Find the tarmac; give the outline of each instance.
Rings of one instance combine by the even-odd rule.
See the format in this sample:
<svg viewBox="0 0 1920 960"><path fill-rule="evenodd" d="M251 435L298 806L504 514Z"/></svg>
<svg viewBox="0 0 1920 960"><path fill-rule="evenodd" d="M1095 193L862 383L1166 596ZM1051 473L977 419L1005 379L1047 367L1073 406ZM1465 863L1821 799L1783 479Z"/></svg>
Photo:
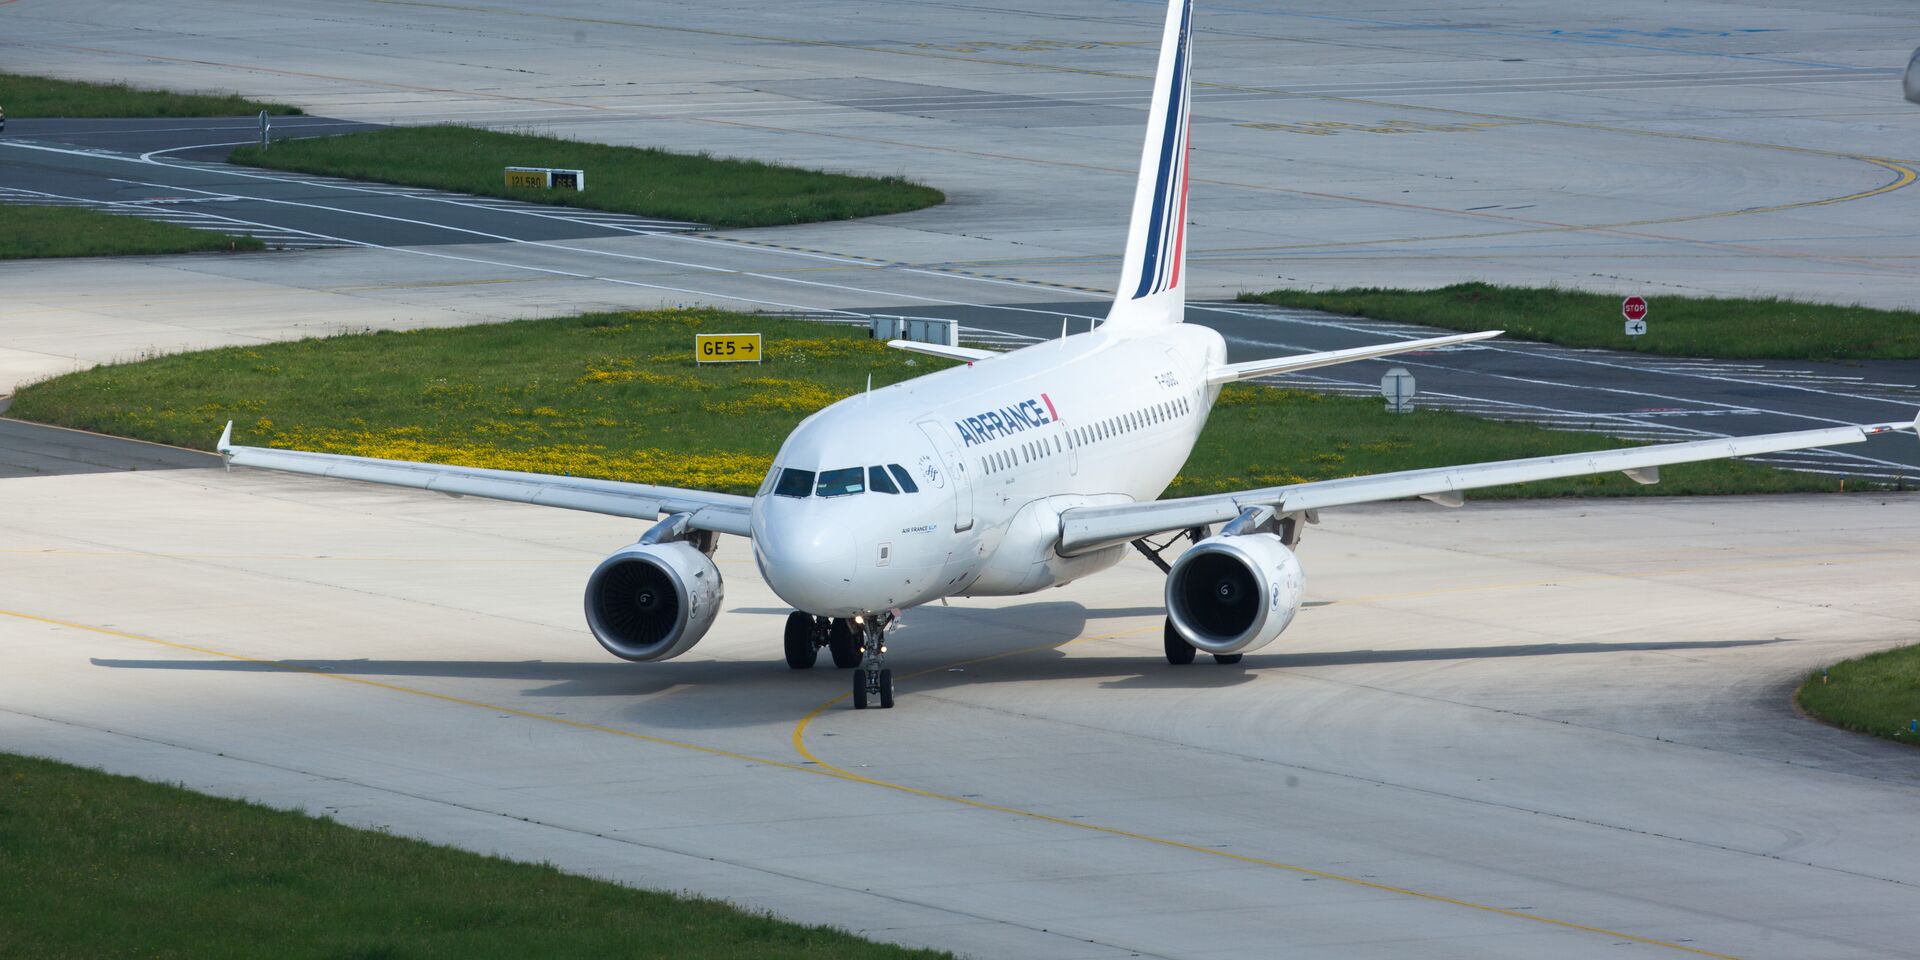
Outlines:
<svg viewBox="0 0 1920 960"><path fill-rule="evenodd" d="M654 888L698 891L803 920L984 957L1911 957L1920 875L1920 769L1909 746L1856 737L1796 715L1789 692L1824 663L1920 639L1920 500L1912 495L1381 506L1328 512L1302 545L1310 605L1279 642L1236 666L1168 667L1159 651L1161 575L1141 559L1047 595L912 610L893 644L902 702L892 712L846 710L844 672L787 670L775 642L784 613L737 540L720 546L727 610L699 648L665 665L614 662L586 636L578 603L587 572L640 527L581 514L211 467L197 455L47 428L0 424L0 744ZM127 8L95 0L0 3L0 45L11 71L247 93L352 123L460 121L922 179L949 192L943 207L868 221L769 230L403 243L339 230L340 248L229 256L0 264L0 384L173 349L692 302L816 315L990 311L1003 338L1056 336L1061 304L1098 305L1112 281L1138 147L1159 4L1084 0L1026 10L888 3L611 9L581 0L518 8L444 0L249 5L183 0ZM1247 289L1494 281L1643 293L1704 293L1915 306L1915 107L1899 97L1912 11L1896 0L1738 8L1684 0L1589 9L1535 2L1455 12L1332 5L1201 7L1197 14L1191 280L1203 310ZM1596 401L1604 381L1569 358L1520 353L1485 370L1551 369L1552 403L1423 357L1422 382L1488 408L1521 401L1646 431L1762 417L1906 419L1910 369L1803 365L1707 370L1662 361L1619 376L1675 402ZM1214 315L1242 349L1406 334L1251 311ZM348 207L336 186L193 180L190 188ZM16 161L25 121L0 136L0 163ZM155 147L97 140L84 150L141 156ZM203 155L151 158L209 179ZM73 157L102 174L132 162Z"/></svg>

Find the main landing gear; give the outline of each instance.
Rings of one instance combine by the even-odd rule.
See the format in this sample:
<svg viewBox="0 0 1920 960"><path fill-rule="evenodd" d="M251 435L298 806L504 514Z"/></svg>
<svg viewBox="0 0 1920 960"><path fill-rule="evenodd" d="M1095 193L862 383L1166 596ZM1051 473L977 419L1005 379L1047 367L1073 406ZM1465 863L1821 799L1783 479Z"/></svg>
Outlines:
<svg viewBox="0 0 1920 960"><path fill-rule="evenodd" d="M856 709L865 709L875 700L882 709L893 707L892 672L884 666L885 645L884 637L896 620L891 612L851 619L818 617L796 611L788 616L784 636L785 658L792 669L810 669L816 665L821 647L828 648L834 666L844 669L853 668L853 704Z"/></svg>
<svg viewBox="0 0 1920 960"><path fill-rule="evenodd" d="M834 667L845 669L858 666L863 660L862 627L849 619L818 617L797 611L789 614L784 633L786 662L792 669L809 669L816 665L820 647L828 648Z"/></svg>
<svg viewBox="0 0 1920 960"><path fill-rule="evenodd" d="M1187 665L1193 663L1198 652L1175 628L1170 617L1164 621L1163 634L1163 642L1165 655L1169 663L1175 665ZM1216 663L1224 665L1238 664L1242 659L1244 654L1216 654L1212 655Z"/></svg>

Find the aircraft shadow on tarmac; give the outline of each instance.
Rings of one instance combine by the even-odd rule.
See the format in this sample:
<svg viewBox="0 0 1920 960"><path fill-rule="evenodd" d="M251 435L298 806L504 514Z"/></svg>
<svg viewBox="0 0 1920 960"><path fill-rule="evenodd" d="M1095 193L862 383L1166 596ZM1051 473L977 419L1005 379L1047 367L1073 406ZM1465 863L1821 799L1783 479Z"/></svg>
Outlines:
<svg viewBox="0 0 1920 960"><path fill-rule="evenodd" d="M1216 689L1254 682L1262 670L1531 656L1734 648L1779 643L1780 639L1604 643L1571 643L1286 652L1283 644L1233 665L1213 664L1204 656L1192 666L1174 667L1163 661L1157 636L1114 638L1140 646L1137 656L1072 655L1060 647L1087 634L1088 620L1159 615L1159 607L1089 609L1072 602L1046 602L991 609L951 607L926 611L896 633L890 658L903 696L988 683L1057 680L1092 680L1114 689ZM658 663L387 659L165 660L93 658L92 664L106 668L266 673L297 671L347 677L422 678L516 681L540 685L518 693L526 697L634 697L707 687L749 695L758 706L740 711L672 709L669 697L636 706L628 718L655 726L710 727L765 722L769 710L783 714L810 707L838 693L846 672L823 666L803 673L790 670L782 660L699 660Z"/></svg>

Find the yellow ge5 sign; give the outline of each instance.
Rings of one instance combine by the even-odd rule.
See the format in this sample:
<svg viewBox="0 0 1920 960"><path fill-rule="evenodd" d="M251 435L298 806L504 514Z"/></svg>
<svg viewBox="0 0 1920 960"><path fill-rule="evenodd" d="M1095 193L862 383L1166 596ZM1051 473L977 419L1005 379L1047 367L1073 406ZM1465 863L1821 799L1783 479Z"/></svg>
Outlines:
<svg viewBox="0 0 1920 960"><path fill-rule="evenodd" d="M747 362L762 362L761 333L737 333L733 334L697 334L695 340L696 361L702 363Z"/></svg>

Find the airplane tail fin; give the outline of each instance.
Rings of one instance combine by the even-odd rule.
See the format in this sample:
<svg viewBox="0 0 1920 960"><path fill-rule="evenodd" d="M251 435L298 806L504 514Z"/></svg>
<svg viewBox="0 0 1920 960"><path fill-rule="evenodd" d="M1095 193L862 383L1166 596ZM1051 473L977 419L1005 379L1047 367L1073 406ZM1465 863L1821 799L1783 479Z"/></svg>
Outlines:
<svg viewBox="0 0 1920 960"><path fill-rule="evenodd" d="M1184 314L1184 272L1190 118L1191 0L1170 0L1119 286L1106 322L1110 325L1150 327L1182 322Z"/></svg>

